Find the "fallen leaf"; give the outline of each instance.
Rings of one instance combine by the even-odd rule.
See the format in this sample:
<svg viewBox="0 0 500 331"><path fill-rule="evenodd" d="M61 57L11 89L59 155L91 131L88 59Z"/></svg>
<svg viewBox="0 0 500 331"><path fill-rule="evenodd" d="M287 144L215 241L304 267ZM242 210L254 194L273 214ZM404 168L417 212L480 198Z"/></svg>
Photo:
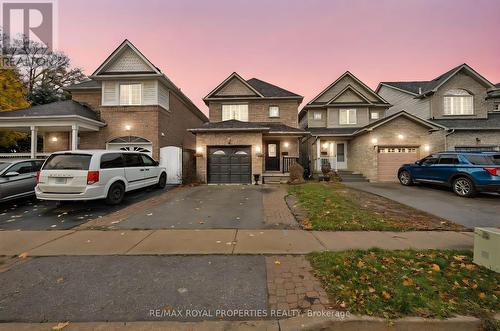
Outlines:
<svg viewBox="0 0 500 331"><path fill-rule="evenodd" d="M26 258L27 256L28 258L28 253L26 252L22 252L24 253L21 253L18 257L22 259Z"/></svg>
<svg viewBox="0 0 500 331"><path fill-rule="evenodd" d="M479 295L479 298L482 300L484 300L486 297L485 293L481 292Z"/></svg>
<svg viewBox="0 0 500 331"><path fill-rule="evenodd" d="M357 267L360 268L364 267L364 262L360 260L359 260L357 264Z"/></svg>
<svg viewBox="0 0 500 331"><path fill-rule="evenodd" d="M275 259L274 264L279 265L282 263L278 260L276 260Z"/></svg>
<svg viewBox="0 0 500 331"><path fill-rule="evenodd" d="M59 278L55 281L59 284L64 282L64 278L62 277Z"/></svg>
<svg viewBox="0 0 500 331"><path fill-rule="evenodd" d="M70 324L68 323L70 322L61 322L56 325L52 327L52 330L61 330Z"/></svg>
<svg viewBox="0 0 500 331"><path fill-rule="evenodd" d="M368 287L368 292L370 293L374 293L375 291L376 290L372 287Z"/></svg>
<svg viewBox="0 0 500 331"><path fill-rule="evenodd" d="M463 255L456 255L458 256L453 256L454 259L458 261L462 261L467 257Z"/></svg>
<svg viewBox="0 0 500 331"><path fill-rule="evenodd" d="M382 291L382 296L387 300L388 300L392 297L391 296L388 292L384 291Z"/></svg>
<svg viewBox="0 0 500 331"><path fill-rule="evenodd" d="M432 264L432 265L431 269L437 272L441 270L440 269L439 265L435 264Z"/></svg>

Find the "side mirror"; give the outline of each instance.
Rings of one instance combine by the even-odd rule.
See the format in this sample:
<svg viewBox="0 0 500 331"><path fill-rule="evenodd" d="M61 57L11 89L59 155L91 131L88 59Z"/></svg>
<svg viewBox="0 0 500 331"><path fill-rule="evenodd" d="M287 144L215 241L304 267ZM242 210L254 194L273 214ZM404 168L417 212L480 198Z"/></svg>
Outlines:
<svg viewBox="0 0 500 331"><path fill-rule="evenodd" d="M155 163L155 166L159 166L159 161L155 161L154 165Z"/></svg>
<svg viewBox="0 0 500 331"><path fill-rule="evenodd" d="M6 177L14 177L19 175L19 173L15 171L10 171L12 172L8 172L3 176Z"/></svg>

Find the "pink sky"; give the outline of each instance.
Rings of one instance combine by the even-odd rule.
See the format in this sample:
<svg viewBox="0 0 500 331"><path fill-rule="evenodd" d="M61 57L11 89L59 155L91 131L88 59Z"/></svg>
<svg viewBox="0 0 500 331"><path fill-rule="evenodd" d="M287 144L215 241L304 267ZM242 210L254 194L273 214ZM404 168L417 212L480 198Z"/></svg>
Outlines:
<svg viewBox="0 0 500 331"><path fill-rule="evenodd" d="M165 0L59 0L59 47L71 57L75 65L82 67L89 76L126 37L132 42L206 113L207 108L201 99L231 73L235 71L247 79L256 77L304 96L304 105L347 69L374 89L380 81L417 80L428 80L465 61L494 84L500 82L500 1L496 0L260 0Z"/></svg>

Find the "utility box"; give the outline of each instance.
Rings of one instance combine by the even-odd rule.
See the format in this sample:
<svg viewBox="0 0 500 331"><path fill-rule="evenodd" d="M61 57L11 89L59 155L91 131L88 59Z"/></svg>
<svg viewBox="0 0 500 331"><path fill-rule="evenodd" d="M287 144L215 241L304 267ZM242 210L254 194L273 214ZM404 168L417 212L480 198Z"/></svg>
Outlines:
<svg viewBox="0 0 500 331"><path fill-rule="evenodd" d="M475 264L483 266L496 272L500 272L500 228L475 228L474 243L474 252L473 261Z"/></svg>

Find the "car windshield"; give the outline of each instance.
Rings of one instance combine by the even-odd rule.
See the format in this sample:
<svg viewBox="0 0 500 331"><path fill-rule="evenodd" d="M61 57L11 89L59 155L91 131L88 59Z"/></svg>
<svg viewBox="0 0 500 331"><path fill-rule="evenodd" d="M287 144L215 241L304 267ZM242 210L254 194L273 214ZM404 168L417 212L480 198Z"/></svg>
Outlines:
<svg viewBox="0 0 500 331"><path fill-rule="evenodd" d="M12 164L13 163L5 162L0 162L0 172L2 171Z"/></svg>
<svg viewBox="0 0 500 331"><path fill-rule="evenodd" d="M55 154L51 155L43 167L43 170L88 170L90 165L91 155L83 154Z"/></svg>
<svg viewBox="0 0 500 331"><path fill-rule="evenodd" d="M496 164L492 156L488 155L465 155L465 157L471 164L476 165L494 165Z"/></svg>

